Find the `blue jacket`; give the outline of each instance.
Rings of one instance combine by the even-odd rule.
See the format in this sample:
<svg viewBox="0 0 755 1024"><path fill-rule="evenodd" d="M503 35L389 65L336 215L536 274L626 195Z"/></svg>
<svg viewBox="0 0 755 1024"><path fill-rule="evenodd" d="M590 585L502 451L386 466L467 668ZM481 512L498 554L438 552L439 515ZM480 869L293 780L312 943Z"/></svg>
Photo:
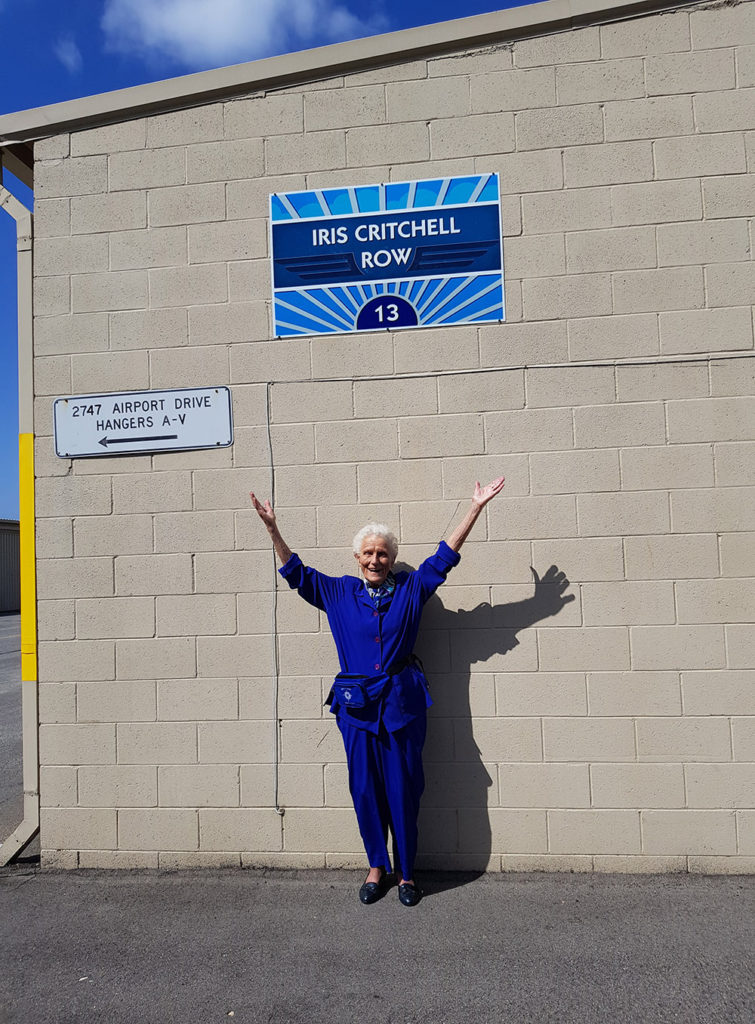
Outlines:
<svg viewBox="0 0 755 1024"><path fill-rule="evenodd" d="M437 550L414 571L395 573L395 589L389 601L382 601L378 611L362 579L352 576L330 577L304 565L295 553L278 572L307 602L326 612L337 650L341 671L369 676L379 675L411 654L417 637L424 604L445 580L449 571L460 562L460 555L442 541ZM426 678L418 666L411 664L392 676L383 696L363 709L348 709L333 701L331 711L355 726L377 733L382 722L389 731L396 731L431 704Z"/></svg>

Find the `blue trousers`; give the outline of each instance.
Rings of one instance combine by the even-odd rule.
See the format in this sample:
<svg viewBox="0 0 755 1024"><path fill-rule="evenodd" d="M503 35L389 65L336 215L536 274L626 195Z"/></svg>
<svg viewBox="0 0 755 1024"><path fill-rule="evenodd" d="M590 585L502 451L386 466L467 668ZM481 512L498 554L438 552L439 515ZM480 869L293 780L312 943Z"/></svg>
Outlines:
<svg viewBox="0 0 755 1024"><path fill-rule="evenodd" d="M339 717L338 725L343 737L347 756L350 791L370 867L392 868L387 846L389 827L393 838L393 869L404 878L412 879L417 847L417 820L424 783L422 753L426 732L426 715L421 713L393 734L382 727L377 735L355 727Z"/></svg>

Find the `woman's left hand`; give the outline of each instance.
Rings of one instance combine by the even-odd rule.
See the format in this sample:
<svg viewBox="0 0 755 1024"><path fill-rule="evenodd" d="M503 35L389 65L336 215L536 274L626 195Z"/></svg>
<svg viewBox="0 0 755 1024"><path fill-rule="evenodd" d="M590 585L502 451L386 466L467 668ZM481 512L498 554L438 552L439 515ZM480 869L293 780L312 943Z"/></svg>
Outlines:
<svg viewBox="0 0 755 1024"><path fill-rule="evenodd" d="M473 497L474 504L481 508L483 507L504 488L505 478L501 476L485 486L481 486L477 480Z"/></svg>

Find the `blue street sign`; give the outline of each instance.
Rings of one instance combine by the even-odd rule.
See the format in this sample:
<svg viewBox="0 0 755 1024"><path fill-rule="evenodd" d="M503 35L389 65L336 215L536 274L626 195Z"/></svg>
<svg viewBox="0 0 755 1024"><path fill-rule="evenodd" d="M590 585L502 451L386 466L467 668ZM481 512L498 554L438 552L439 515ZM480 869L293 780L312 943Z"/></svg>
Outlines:
<svg viewBox="0 0 755 1024"><path fill-rule="evenodd" d="M270 198L272 271L276 336L295 336L491 322L504 320L503 267L498 175L486 174L431 180L273 194Z"/></svg>

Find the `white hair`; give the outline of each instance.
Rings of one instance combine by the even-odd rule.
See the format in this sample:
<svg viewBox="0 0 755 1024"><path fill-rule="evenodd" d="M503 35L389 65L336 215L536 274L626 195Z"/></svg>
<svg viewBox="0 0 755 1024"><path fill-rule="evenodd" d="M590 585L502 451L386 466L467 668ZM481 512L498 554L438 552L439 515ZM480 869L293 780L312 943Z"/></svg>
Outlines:
<svg viewBox="0 0 755 1024"><path fill-rule="evenodd" d="M375 536L384 539L394 562L398 553L398 541L395 535L386 525L373 522L367 524L357 532L353 539L353 550L356 555L361 553L362 545L365 539L371 536Z"/></svg>

